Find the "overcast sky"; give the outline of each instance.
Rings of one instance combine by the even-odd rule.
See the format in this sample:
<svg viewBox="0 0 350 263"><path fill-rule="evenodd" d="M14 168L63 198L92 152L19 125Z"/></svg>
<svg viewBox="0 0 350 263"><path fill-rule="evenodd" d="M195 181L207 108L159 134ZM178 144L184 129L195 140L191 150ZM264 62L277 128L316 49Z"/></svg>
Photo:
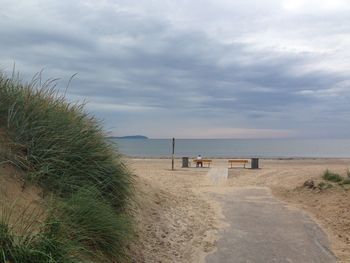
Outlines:
<svg viewBox="0 0 350 263"><path fill-rule="evenodd" d="M0 68L7 73L11 72L14 62L25 80L44 68L44 78L61 78L59 87L64 87L71 75L78 73L71 83L66 96L72 101L84 100L88 102L86 109L103 121L105 129L115 135L143 134L153 138L275 138L285 137L310 138L350 138L350 0L138 0L71 1L66 0L0 0Z"/></svg>

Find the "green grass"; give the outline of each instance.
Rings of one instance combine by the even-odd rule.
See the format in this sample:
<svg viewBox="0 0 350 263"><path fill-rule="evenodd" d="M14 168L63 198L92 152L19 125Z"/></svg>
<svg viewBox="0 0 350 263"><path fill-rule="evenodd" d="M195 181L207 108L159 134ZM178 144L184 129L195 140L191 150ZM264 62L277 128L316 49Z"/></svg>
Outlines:
<svg viewBox="0 0 350 263"><path fill-rule="evenodd" d="M82 105L67 103L64 97L58 95L56 91L45 84L41 87L35 82L31 84L25 85L17 81L0 76L0 128L5 129L10 142L11 153L15 153L11 160L19 167L28 172L28 177L39 185L64 197L68 197L82 186L96 186L110 201L112 205L118 208L124 207L132 189L132 185L130 173L122 162L110 143L106 139L98 122L84 110Z"/></svg>
<svg viewBox="0 0 350 263"><path fill-rule="evenodd" d="M334 186L332 184L323 182L321 182L318 184L318 188L322 190L329 189L327 188L331 188Z"/></svg>
<svg viewBox="0 0 350 263"><path fill-rule="evenodd" d="M77 262L70 252L69 242L66 240L59 240L56 235L52 235L52 228L43 220L43 212L36 207L30 205L23 207L17 204L17 200L9 201L3 195L0 204L1 208L0 215L0 262L3 263L25 263L45 263L49 262L56 263L62 262L63 263Z"/></svg>
<svg viewBox="0 0 350 263"><path fill-rule="evenodd" d="M325 180L333 182L339 182L343 181L343 177L336 173L332 172L327 169L323 174L322 178Z"/></svg>
<svg viewBox="0 0 350 263"><path fill-rule="evenodd" d="M44 232L25 236L18 236L11 230L7 224L0 222L0 262L3 263L49 263L67 263L80 262L79 259L74 259L74 257L68 254L67 248L67 244L63 243L63 241L59 242L55 237L51 236Z"/></svg>
<svg viewBox="0 0 350 263"><path fill-rule="evenodd" d="M64 202L59 202L51 215L50 221L55 222L60 222L60 235L63 238L68 236L72 242L78 244L79 249L76 253L80 254L85 257L88 257L100 262L105 258L112 258L118 255L119 260L127 260L127 254L123 243L131 238L131 228L130 219L125 215L116 214L112 206L103 200L96 189L90 188L88 189L81 189L72 197Z"/></svg>
<svg viewBox="0 0 350 263"><path fill-rule="evenodd" d="M11 163L25 172L27 183L32 183L40 186L47 195L47 199L53 193L54 201L47 203L52 207L43 227L28 239L26 233L19 239L6 222L2 224L1 241L7 246L2 246L3 262L64 262L74 262L68 260L77 260L81 262L120 262L127 259L125 247L132 232L129 218L126 213L128 204L133 192L133 177L112 145L107 140L99 123L84 110L84 105L68 103L64 97L59 95L50 81L42 83L39 77L31 83L27 84L15 79L0 75L0 129L4 151L0 155L0 161ZM12 255L23 255L19 259L11 257ZM36 261L32 261L31 257L38 257ZM21 238L26 242L18 242ZM46 259L41 260L41 256Z"/></svg>

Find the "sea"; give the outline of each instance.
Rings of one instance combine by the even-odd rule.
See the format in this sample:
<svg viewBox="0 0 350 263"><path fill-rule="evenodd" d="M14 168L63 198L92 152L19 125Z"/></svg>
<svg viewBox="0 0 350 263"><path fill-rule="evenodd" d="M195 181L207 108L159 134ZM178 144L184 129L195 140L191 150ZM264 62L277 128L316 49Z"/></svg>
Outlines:
<svg viewBox="0 0 350 263"><path fill-rule="evenodd" d="M175 139L175 157L194 157L200 154L204 157L231 158L324 158L350 158L350 139ZM121 154L132 157L170 157L172 154L172 139L110 139Z"/></svg>

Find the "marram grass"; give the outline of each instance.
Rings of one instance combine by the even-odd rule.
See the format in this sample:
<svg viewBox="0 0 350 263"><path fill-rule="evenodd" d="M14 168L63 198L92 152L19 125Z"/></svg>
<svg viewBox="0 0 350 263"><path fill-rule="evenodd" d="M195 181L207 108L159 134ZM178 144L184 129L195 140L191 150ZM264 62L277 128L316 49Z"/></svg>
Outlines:
<svg viewBox="0 0 350 263"><path fill-rule="evenodd" d="M5 130L10 141L11 152L15 152L16 156L11 161L28 173L28 178L37 183L43 188L56 193L64 197L68 197L82 186L90 186L97 187L100 191L115 207L120 208L124 207L132 189L132 185L130 173L122 162L110 143L106 139L98 122L83 109L83 105L69 103L52 88L45 86L38 88L36 82L24 85L18 81L0 76L0 129Z"/></svg>
<svg viewBox="0 0 350 263"><path fill-rule="evenodd" d="M48 221L53 222L58 222L59 231L60 239L64 240L67 236L74 243L78 245L75 253L94 260L97 262L104 262L103 259L113 259L116 254L120 260L127 260L127 255L124 244L125 240L129 240L132 232L129 217L123 214L116 214L112 206L102 199L98 191L93 188L82 188L69 199L64 202L56 201L50 214Z"/></svg>
<svg viewBox="0 0 350 263"><path fill-rule="evenodd" d="M84 110L84 105L68 103L65 98L57 93L52 82L41 83L40 79L27 84L15 79L0 75L0 137L6 138L3 142L6 150L0 153L2 161L11 163L26 173L25 180L29 183L38 184L50 197L52 193L56 200L50 203L50 211L42 228L29 238L23 237L28 243L17 242L18 238L6 221L2 220L1 224L0 243L3 247L0 251L0 262L121 262L126 260L125 245L130 236L131 230L130 221L126 215L126 208L133 190L131 174L112 145L106 139L99 123ZM22 257L18 260L12 256ZM31 257L39 257L32 261ZM40 254L44 261L39 260ZM21 251L23 243L25 250Z"/></svg>
<svg viewBox="0 0 350 263"><path fill-rule="evenodd" d="M48 225L46 225L42 211L35 206L29 204L25 206L19 205L16 200L10 200L3 196L1 197L0 204L0 263L45 263L49 262L56 263L60 262L64 263L79 262L74 260L74 257L68 242L63 240L59 240L57 235L53 235L52 228Z"/></svg>

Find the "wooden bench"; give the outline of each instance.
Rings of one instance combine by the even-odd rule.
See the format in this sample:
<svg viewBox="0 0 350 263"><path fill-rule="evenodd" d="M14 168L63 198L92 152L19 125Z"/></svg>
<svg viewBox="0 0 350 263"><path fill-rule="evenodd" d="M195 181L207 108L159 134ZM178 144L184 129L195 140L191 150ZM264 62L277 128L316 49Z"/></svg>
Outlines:
<svg viewBox="0 0 350 263"><path fill-rule="evenodd" d="M231 159L233 160L229 160L227 161L231 164L231 168L234 166L232 165L236 163L240 164L244 164L244 168L246 168L246 164L248 163L248 160L242 159Z"/></svg>
<svg viewBox="0 0 350 263"><path fill-rule="evenodd" d="M196 163L196 167L198 163L201 163L204 164L202 165L207 164L209 168L210 166L210 165L212 162L212 160L208 159L204 159L200 160L194 159L193 162Z"/></svg>

